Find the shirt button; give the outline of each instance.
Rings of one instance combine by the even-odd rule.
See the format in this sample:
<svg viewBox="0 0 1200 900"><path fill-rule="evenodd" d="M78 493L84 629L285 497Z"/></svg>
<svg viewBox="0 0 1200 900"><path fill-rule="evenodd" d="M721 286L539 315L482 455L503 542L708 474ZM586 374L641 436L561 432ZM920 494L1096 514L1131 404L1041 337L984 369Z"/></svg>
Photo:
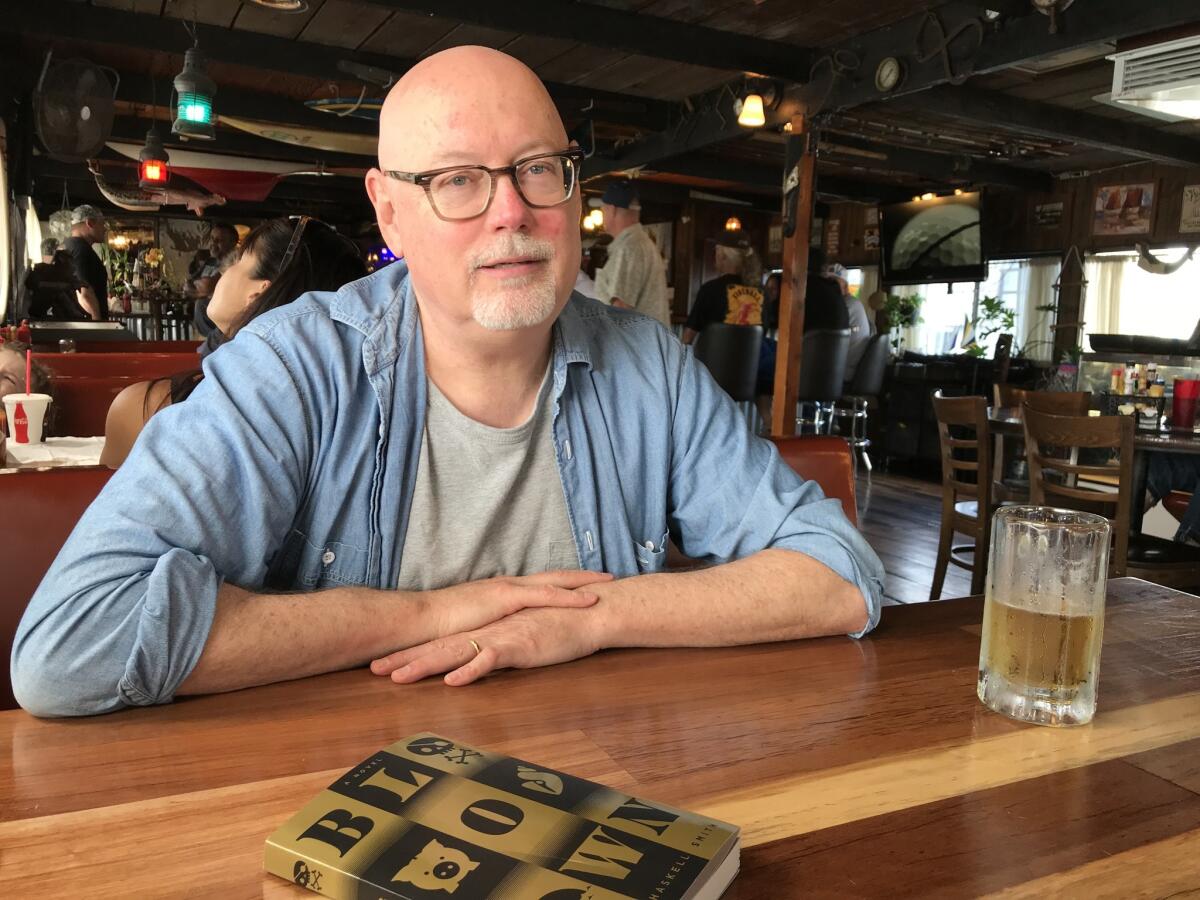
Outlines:
<svg viewBox="0 0 1200 900"><path fill-rule="evenodd" d="M321 557L322 563L327 566L331 564L335 561L336 557L335 553L332 551L327 549Z"/></svg>

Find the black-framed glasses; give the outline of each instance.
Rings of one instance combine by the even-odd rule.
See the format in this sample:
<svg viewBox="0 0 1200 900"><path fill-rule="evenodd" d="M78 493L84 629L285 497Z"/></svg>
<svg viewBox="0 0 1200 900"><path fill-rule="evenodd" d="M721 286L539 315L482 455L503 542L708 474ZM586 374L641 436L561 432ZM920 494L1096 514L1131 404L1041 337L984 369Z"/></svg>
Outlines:
<svg viewBox="0 0 1200 900"><path fill-rule="evenodd" d="M584 156L583 150L573 149L552 153L540 154L522 159L507 167L491 168L483 166L455 166L420 172L405 172L394 170L381 170L388 177L422 187L436 215L443 220L457 221L475 218L486 212L494 198L497 176L509 175L521 200L531 208L549 208L563 204L573 196L578 179L579 166Z"/></svg>

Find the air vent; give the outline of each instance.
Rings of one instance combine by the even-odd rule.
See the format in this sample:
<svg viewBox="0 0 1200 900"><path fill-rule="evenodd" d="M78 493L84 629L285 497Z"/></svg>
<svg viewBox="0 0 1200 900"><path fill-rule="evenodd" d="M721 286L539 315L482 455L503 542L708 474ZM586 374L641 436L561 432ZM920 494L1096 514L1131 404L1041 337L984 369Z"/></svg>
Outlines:
<svg viewBox="0 0 1200 900"><path fill-rule="evenodd" d="M1111 56L1115 65L1111 101L1151 114L1164 114L1176 119L1200 119L1200 36L1158 44Z"/></svg>

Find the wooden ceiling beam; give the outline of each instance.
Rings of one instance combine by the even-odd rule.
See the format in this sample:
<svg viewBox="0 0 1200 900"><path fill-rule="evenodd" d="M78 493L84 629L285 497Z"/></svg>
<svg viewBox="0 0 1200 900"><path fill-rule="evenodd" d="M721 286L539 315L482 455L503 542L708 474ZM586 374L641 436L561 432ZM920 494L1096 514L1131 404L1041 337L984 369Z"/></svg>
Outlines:
<svg viewBox="0 0 1200 900"><path fill-rule="evenodd" d="M182 54L192 43L179 19L89 6L65 0L39 0L35 3L17 4L0 16L0 35L34 36L52 41L58 38ZM197 31L200 47L207 58L226 63L323 79L349 79L354 77L339 69L339 62L351 61L400 75L414 64L415 60L238 30L198 24ZM545 85L564 115L578 115L591 106L589 114L604 121L655 129L663 128L676 105L667 101L550 82ZM226 99L218 92L217 113Z"/></svg>
<svg viewBox="0 0 1200 900"><path fill-rule="evenodd" d="M600 5L569 0L520 0L516 2L497 2L493 0L363 0L370 5L396 11L433 15L520 34L570 39L591 46L713 68L749 72L799 83L807 82L815 55L812 50L781 42Z"/></svg>
<svg viewBox="0 0 1200 900"><path fill-rule="evenodd" d="M1138 158L1176 165L1200 165L1200 141L1152 127L995 92L949 85L931 89L908 99L930 113L994 128L998 127L1021 134L1071 142Z"/></svg>
<svg viewBox="0 0 1200 900"><path fill-rule="evenodd" d="M999 3L994 0L953 0L895 23L856 36L828 49L828 56L841 66L854 65L831 84L826 76L812 83L813 99L823 109L841 109L919 91L974 75L995 71L1092 44L1115 41L1200 22L1196 0L1091 0L1080 2L1057 14L1057 32L1051 33L1051 19L1033 10L1030 4ZM877 90L874 77L880 63L890 56L898 59L905 74L899 86L889 93ZM986 9L1000 11L1000 18L988 20Z"/></svg>
<svg viewBox="0 0 1200 900"><path fill-rule="evenodd" d="M951 154L905 148L871 142L849 137L831 135L821 146L820 155L824 157L842 155L842 161L868 168L889 170L909 173L939 184L948 185L958 182L998 185L1036 192L1050 192L1055 180L1048 174L1015 166L981 160L962 154Z"/></svg>
<svg viewBox="0 0 1200 900"><path fill-rule="evenodd" d="M734 182L755 189L769 189L776 198L780 198L783 176L783 158L780 158L778 167L710 156L692 154L666 159L653 165L654 171L701 179ZM856 200L873 200L881 202L896 202L909 199L913 189L820 173L818 161L816 193Z"/></svg>

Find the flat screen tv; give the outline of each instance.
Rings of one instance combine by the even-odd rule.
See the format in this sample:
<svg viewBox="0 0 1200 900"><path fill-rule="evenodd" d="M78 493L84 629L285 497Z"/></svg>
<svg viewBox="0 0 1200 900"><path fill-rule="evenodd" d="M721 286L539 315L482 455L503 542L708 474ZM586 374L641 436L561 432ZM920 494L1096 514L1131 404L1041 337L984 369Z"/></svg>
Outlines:
<svg viewBox="0 0 1200 900"><path fill-rule="evenodd" d="M886 205L880 209L882 277L883 284L906 284L975 281L986 279L986 264L981 233L980 192Z"/></svg>

